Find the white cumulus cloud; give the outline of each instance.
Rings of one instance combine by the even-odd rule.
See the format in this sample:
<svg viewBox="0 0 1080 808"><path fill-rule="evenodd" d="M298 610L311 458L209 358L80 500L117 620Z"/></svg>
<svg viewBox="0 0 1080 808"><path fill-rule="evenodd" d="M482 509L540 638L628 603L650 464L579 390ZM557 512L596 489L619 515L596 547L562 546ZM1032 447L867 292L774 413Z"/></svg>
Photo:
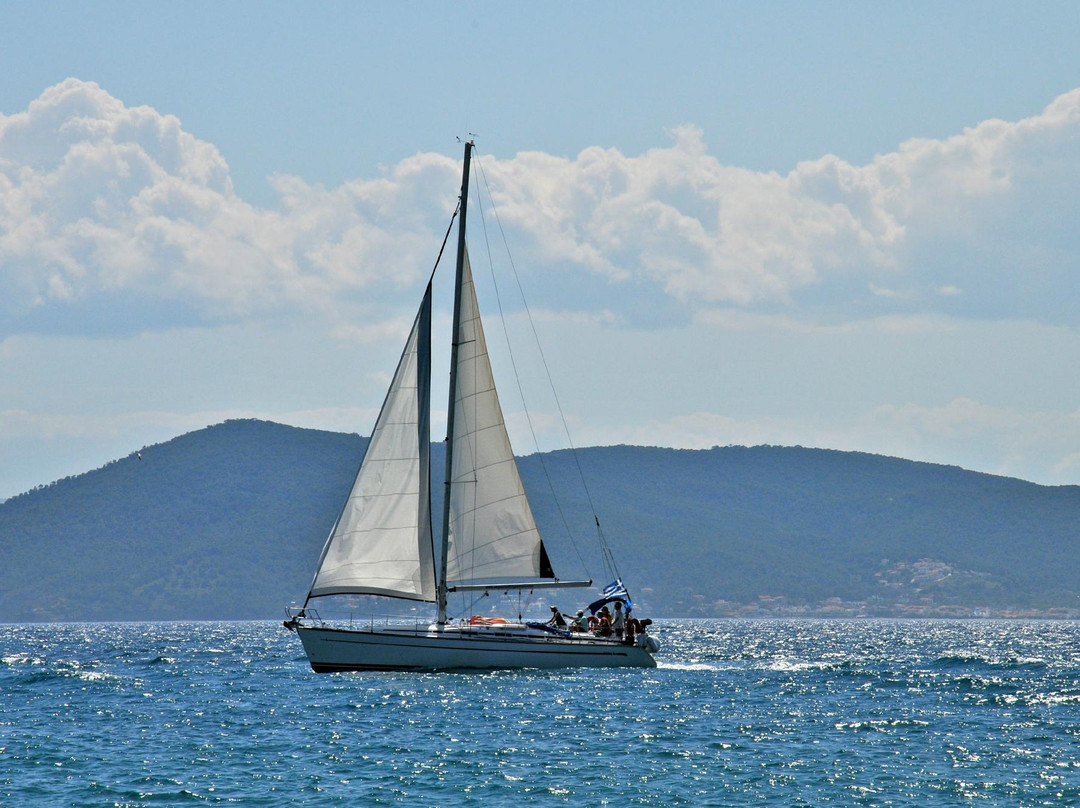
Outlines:
<svg viewBox="0 0 1080 808"><path fill-rule="evenodd" d="M735 304L746 307L831 302L863 313L931 309L980 316L1042 316L1059 321L1075 320L1075 279L1080 258L1076 224L1080 206L1080 88L1055 99L1041 114L1016 122L989 120L944 140L914 139L860 167L831 155L801 163L786 175L727 167L705 150L702 133L690 125L675 129L673 144L632 158L612 149L588 149L572 160L532 153L489 165L502 215L534 239L539 254L606 274L614 280L648 278L688 305Z"/></svg>
<svg viewBox="0 0 1080 808"><path fill-rule="evenodd" d="M351 183L330 192L287 177L274 178L282 201L279 210L257 209L235 194L226 161L215 147L184 131L178 118L144 107L128 107L94 83L70 79L45 91L25 112L0 117L0 262L7 331L26 318L57 308L79 311L78 303L101 307L107 320L110 301L175 302L189 307L197 319L214 320L272 311L287 305L328 308L336 294L378 284L408 283L419 272L410 252L420 240L426 247L432 228L427 214L444 221L450 212L436 205L413 206L416 187L432 181L453 188L454 162L437 156L422 156L395 167L385 179Z"/></svg>
<svg viewBox="0 0 1080 808"><path fill-rule="evenodd" d="M785 175L731 167L706 152L703 133L690 124L672 129L672 143L634 156L594 146L569 159L532 151L501 160L481 155L478 172L491 189L500 218L544 275L588 271L639 295L643 286L691 311L732 306L772 313L822 306L844 319L924 312L1076 322L1080 165L1080 89L1055 99L1042 113L1017 122L989 120L943 140L914 139L860 167L830 155L801 163ZM280 203L272 209L256 208L235 194L226 160L215 147L186 132L177 118L145 106L129 107L96 84L72 79L47 89L25 111L0 118L0 331L159 326L176 322L210 322L298 310L334 313L345 304L379 306L379 301L417 283L429 267L455 198L457 158L425 153L406 158L377 177L325 188L288 175L271 178Z"/></svg>

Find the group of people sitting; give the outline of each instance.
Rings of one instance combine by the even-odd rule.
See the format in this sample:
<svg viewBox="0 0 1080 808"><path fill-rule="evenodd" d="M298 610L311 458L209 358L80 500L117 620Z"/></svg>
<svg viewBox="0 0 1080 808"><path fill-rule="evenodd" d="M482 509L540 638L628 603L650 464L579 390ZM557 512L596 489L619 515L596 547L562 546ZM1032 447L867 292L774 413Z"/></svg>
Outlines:
<svg viewBox="0 0 1080 808"><path fill-rule="evenodd" d="M615 600L613 604L614 610L609 610L607 604L594 614L585 615L584 610L578 610L575 616L567 620L556 606L551 606L552 616L547 625L574 633L589 633L601 637L613 637L628 644L634 644L638 635L645 632L648 626L653 622L649 619L640 620L624 611L622 601Z"/></svg>

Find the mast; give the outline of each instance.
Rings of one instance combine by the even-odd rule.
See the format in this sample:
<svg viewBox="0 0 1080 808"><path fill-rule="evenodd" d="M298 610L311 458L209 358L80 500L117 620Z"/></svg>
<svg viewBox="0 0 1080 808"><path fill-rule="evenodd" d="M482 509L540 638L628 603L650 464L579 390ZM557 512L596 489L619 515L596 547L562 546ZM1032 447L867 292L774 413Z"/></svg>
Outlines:
<svg viewBox="0 0 1080 808"><path fill-rule="evenodd" d="M466 219L471 153L474 146L474 141L466 141L464 148L463 173L460 197L459 226L456 262L452 344L451 353L449 391L447 415L446 463L443 505L442 540L437 583L437 597L438 605L437 626L445 625L447 617L447 575L449 542L451 493L453 458L455 408L457 389L457 361L463 274L466 249Z"/></svg>

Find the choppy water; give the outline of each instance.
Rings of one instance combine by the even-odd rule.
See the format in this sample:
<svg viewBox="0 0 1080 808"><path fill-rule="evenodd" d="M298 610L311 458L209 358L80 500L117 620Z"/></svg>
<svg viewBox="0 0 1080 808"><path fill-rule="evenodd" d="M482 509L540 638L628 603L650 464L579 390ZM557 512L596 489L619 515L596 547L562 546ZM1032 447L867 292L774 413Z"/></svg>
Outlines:
<svg viewBox="0 0 1080 808"><path fill-rule="evenodd" d="M411 674L312 674L295 637L275 623L26 625L0 627L0 804L14 806L127 806L229 804L249 806L398 805L901 806L1060 806L1080 803L1080 624L1045 622L660 621L664 650L657 670Z"/></svg>

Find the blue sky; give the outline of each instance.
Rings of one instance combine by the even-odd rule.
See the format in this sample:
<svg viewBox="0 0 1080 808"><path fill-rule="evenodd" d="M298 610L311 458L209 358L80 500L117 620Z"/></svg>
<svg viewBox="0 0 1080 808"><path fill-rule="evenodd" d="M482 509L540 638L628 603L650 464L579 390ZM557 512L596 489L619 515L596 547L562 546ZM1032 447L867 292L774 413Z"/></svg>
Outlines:
<svg viewBox="0 0 1080 808"><path fill-rule="evenodd" d="M1080 484L1080 284L1080 48L1080 7L1073 3L684 3L668 7L643 3L48 3L0 3L0 467L0 498L95 467L151 443L234 416L367 433L454 200L460 136L476 132L479 153L576 445L626 442L690 447L766 443L871 451L1059 484ZM551 402L529 401L542 450L563 444ZM510 332L523 326L520 305L504 300ZM472 251L478 265L486 247L474 222ZM520 432L519 404L503 402ZM514 437L519 453L536 447Z"/></svg>

